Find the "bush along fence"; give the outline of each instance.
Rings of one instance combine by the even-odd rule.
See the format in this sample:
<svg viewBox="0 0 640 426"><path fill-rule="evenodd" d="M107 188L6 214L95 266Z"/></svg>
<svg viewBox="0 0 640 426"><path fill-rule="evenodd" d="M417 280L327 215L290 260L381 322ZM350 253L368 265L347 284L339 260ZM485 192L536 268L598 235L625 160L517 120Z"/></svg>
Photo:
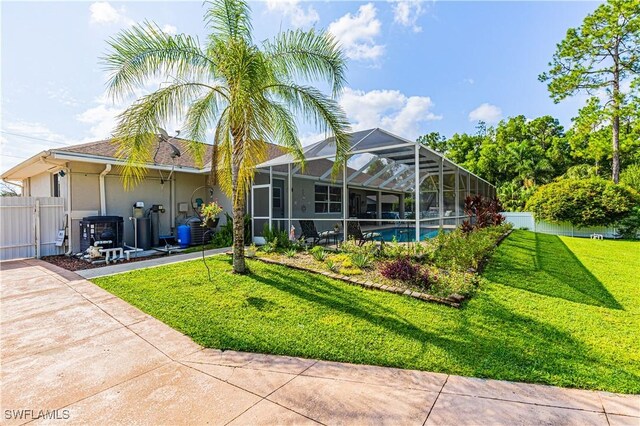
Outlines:
<svg viewBox="0 0 640 426"><path fill-rule="evenodd" d="M529 212L502 212L501 214L506 218L506 222L510 223L516 229L526 229L534 232L557 235L577 237L589 237L593 234L600 234L607 238L618 238L618 230L614 227L590 227L582 228L574 226L566 222L558 224L551 223L543 220L536 221L533 214Z"/></svg>

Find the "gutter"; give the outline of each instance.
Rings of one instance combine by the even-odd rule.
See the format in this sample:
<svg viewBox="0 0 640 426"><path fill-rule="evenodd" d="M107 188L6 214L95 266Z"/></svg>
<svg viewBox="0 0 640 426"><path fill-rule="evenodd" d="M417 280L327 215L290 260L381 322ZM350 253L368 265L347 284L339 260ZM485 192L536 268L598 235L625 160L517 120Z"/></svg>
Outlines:
<svg viewBox="0 0 640 426"><path fill-rule="evenodd" d="M105 170L101 172L99 176L99 181L100 203L100 212L101 216L106 216L106 205L105 182L105 176L110 172L112 168L111 164L106 164Z"/></svg>

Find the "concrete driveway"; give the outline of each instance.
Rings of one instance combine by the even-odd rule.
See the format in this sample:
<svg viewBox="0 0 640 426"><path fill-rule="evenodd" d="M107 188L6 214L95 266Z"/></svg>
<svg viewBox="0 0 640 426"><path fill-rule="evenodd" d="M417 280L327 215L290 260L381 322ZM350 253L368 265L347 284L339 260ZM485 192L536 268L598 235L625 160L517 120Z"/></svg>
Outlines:
<svg viewBox="0 0 640 426"><path fill-rule="evenodd" d="M0 315L1 351L1 423L22 424L36 419L43 423L226 424L447 424L509 424L640 425L640 397L471 378L433 373L238 352L204 349L190 339L75 274L40 261L28 260L1 263L1 311Z"/></svg>

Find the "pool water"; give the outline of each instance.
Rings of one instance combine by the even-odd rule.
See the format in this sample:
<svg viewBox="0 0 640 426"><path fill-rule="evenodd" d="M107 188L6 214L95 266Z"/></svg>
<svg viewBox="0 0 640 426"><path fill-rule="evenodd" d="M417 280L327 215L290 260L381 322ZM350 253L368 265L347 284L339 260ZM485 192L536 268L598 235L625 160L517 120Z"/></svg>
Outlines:
<svg viewBox="0 0 640 426"><path fill-rule="evenodd" d="M394 228L388 228L372 231L380 234L383 241L390 242L394 240L394 236L397 242L415 242L415 228L411 227L396 227ZM426 229L422 229L420 232L420 241L428 239L433 238L438 235L438 230Z"/></svg>

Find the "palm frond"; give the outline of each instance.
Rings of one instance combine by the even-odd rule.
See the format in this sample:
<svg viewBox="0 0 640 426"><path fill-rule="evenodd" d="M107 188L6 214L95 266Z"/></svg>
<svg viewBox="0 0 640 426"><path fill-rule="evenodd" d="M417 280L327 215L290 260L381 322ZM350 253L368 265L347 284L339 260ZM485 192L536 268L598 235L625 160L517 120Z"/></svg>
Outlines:
<svg viewBox="0 0 640 426"><path fill-rule="evenodd" d="M269 103L269 115L273 118L271 122L272 128L272 138L271 142L284 148L293 155L295 159L301 162L303 167L305 160L301 143L298 136L298 129L293 116L284 106L276 102Z"/></svg>
<svg viewBox="0 0 640 426"><path fill-rule="evenodd" d="M123 169L123 181L125 187L130 188L139 182L145 175L145 165L151 161L151 149L153 142L157 140L156 134L159 127L172 118L181 116L185 111L190 100L197 96L205 86L195 83L179 83L168 86L141 98L118 116L118 123L113 136L114 143L118 144L117 157L125 159L126 163Z"/></svg>
<svg viewBox="0 0 640 426"><path fill-rule="evenodd" d="M265 51L281 76L286 80L300 78L309 81L322 80L328 82L332 88L333 96L336 97L344 87L347 69L345 56L339 48L335 39L329 32L312 29L305 31L298 29L280 33L271 41L265 43Z"/></svg>
<svg viewBox="0 0 640 426"><path fill-rule="evenodd" d="M215 64L202 50L197 39L183 34L172 36L162 31L156 24L147 22L143 24L135 25L121 32L115 37L107 41L111 49L101 60L105 68L110 74L108 85L108 93L115 97L124 97L133 93L135 89L141 87L151 79L171 75L176 79L190 81L200 80L215 73Z"/></svg>
<svg viewBox="0 0 640 426"><path fill-rule="evenodd" d="M304 118L310 119L318 130L333 136L333 142L336 147L336 155L333 172L334 178L348 159L350 146L349 133L349 121L338 103L334 100L326 96L316 88L289 83L290 84L276 84L266 90L281 98L287 107Z"/></svg>
<svg viewBox="0 0 640 426"><path fill-rule="evenodd" d="M251 35L252 31L252 26L250 18L250 8L247 2L243 0L214 0L206 2L209 6L205 14L205 21L209 27L213 31L212 37L224 39L241 39L250 44L252 39Z"/></svg>
<svg viewBox="0 0 640 426"><path fill-rule="evenodd" d="M189 107L185 118L184 129L188 139L195 142L192 151L198 164L202 163L204 151L204 147L196 142L205 142L207 129L209 125L213 125L218 117L219 110L226 105L228 98L225 92L225 88L220 86L214 86L207 93L193 102Z"/></svg>

